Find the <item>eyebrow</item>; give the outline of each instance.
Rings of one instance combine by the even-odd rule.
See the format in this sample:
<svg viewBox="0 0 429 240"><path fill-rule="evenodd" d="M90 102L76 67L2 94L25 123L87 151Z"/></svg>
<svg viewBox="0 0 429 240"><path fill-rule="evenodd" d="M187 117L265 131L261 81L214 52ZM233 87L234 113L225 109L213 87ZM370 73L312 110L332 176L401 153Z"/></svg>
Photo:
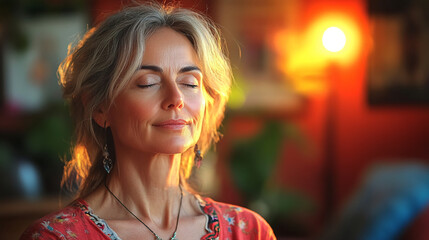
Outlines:
<svg viewBox="0 0 429 240"><path fill-rule="evenodd" d="M140 70L150 70L156 72L163 73L162 67L161 69L160 67L153 65L142 65L141 67L140 65ZM183 73L193 71L197 71L202 72L201 69L196 66L188 66L181 68L179 71L179 73Z"/></svg>
<svg viewBox="0 0 429 240"><path fill-rule="evenodd" d="M153 70L151 71L162 73L163 71L160 67L152 65L142 65L140 68L140 70Z"/></svg>
<svg viewBox="0 0 429 240"><path fill-rule="evenodd" d="M179 71L179 73L183 73L193 71L197 71L202 72L201 69L196 66L188 66L181 68Z"/></svg>

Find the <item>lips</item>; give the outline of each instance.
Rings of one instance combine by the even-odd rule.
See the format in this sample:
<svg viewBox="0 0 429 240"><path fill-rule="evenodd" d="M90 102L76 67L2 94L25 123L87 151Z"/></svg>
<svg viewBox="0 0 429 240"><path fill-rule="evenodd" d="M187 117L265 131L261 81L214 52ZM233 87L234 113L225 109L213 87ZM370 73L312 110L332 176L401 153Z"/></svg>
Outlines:
<svg viewBox="0 0 429 240"><path fill-rule="evenodd" d="M172 119L170 120L164 121L154 124L153 125L153 126L158 127L175 130L184 128L185 126L189 125L189 122L185 120L181 119Z"/></svg>

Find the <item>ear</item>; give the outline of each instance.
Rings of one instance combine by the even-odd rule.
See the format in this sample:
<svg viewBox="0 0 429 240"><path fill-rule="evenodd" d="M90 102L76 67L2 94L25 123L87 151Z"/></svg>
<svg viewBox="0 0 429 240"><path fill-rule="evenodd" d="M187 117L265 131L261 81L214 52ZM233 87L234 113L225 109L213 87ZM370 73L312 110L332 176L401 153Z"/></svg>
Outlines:
<svg viewBox="0 0 429 240"><path fill-rule="evenodd" d="M107 117L107 113L106 109L105 104L101 104L101 105L97 107L95 111L92 113L92 117L93 119L97 124L98 125L103 128L109 126L109 123ZM84 93L81 95L81 99L83 107L88 107L88 93Z"/></svg>
<svg viewBox="0 0 429 240"><path fill-rule="evenodd" d="M99 106L93 113L93 118L96 123L101 127L104 128L109 126L110 124L108 120L106 108L103 106Z"/></svg>

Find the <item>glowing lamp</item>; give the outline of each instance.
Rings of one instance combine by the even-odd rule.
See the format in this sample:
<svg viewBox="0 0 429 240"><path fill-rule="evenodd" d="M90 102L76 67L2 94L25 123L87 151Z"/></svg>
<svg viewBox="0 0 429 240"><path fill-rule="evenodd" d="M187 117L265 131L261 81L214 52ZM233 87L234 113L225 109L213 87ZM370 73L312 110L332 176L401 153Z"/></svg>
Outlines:
<svg viewBox="0 0 429 240"><path fill-rule="evenodd" d="M340 29L336 27L328 27L330 28L326 29L323 35L322 39L323 45L328 51L332 52L336 52L340 51L344 48L346 41L346 37L343 31Z"/></svg>

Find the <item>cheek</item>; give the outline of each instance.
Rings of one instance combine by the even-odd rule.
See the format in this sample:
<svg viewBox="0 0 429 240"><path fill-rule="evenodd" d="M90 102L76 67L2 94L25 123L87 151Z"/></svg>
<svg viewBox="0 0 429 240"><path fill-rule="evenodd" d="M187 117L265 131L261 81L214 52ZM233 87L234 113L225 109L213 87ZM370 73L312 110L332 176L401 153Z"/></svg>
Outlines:
<svg viewBox="0 0 429 240"><path fill-rule="evenodd" d="M193 112L192 112L195 122L195 128L193 132L193 138L195 142L197 142L199 138L200 139L203 127L204 122L205 108L205 99L202 94L201 96L193 102L192 109Z"/></svg>
<svg viewBox="0 0 429 240"><path fill-rule="evenodd" d="M200 95L194 97L188 102L189 108L194 119L196 119L198 125L202 125L201 124L204 114L205 106L205 100L203 95L202 94L198 94Z"/></svg>
<svg viewBox="0 0 429 240"><path fill-rule="evenodd" d="M114 125L118 126L126 124L132 124L128 126L130 126L134 123L150 120L153 113L155 109L153 104L149 104L145 101L137 99L131 98L119 98L115 103L115 105L110 113L111 118Z"/></svg>

